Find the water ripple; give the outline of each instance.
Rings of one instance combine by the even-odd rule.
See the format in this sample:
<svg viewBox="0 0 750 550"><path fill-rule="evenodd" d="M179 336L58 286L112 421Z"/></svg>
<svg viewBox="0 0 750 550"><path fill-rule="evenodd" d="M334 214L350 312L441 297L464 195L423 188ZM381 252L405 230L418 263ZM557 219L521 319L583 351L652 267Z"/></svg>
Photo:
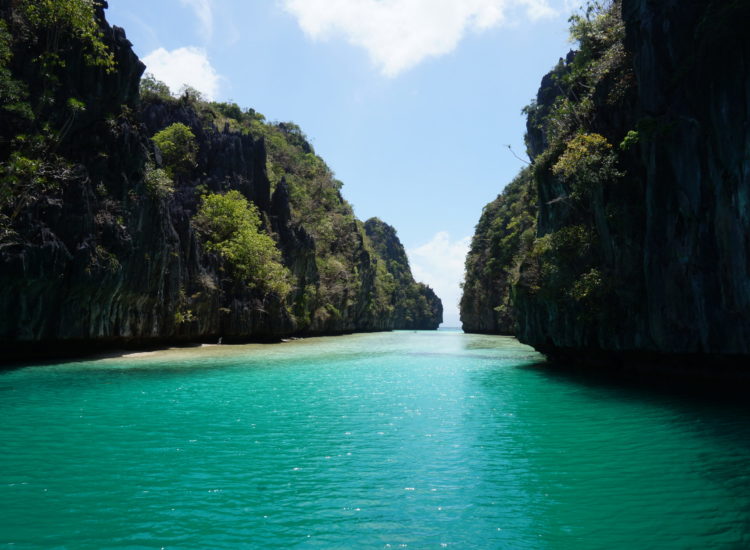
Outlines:
<svg viewBox="0 0 750 550"><path fill-rule="evenodd" d="M635 390L591 384L523 367L540 362L540 357L510 338L409 332L304 340L276 346L219 346L21 369L0 374L0 408L3 451L0 455L0 547L13 548L293 548L507 548L511 549L678 548L750 548L750 417L741 407L702 404Z"/></svg>

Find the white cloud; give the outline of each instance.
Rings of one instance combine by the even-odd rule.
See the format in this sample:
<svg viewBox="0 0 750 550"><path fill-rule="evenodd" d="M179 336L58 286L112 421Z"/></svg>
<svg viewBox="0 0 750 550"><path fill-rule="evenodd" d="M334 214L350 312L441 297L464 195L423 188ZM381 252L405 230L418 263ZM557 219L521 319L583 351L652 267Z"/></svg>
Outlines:
<svg viewBox="0 0 750 550"><path fill-rule="evenodd" d="M199 29L205 42L207 42L211 40L213 33L213 11L211 3L211 0L179 0L183 5L192 9L199 21Z"/></svg>
<svg viewBox="0 0 750 550"><path fill-rule="evenodd" d="M549 0L281 0L287 11L296 17L301 28L313 40L322 40L335 36L342 36L350 43L365 49L376 66L385 76L392 77L415 66L427 58L445 55L456 47L467 31L480 31L495 27L505 22L513 10L521 9L531 20L558 15L549 4Z"/></svg>
<svg viewBox="0 0 750 550"><path fill-rule="evenodd" d="M425 244L407 251L412 271L416 280L427 284L433 288L442 301L444 309L444 325L449 326L460 326L458 307L461 295L460 283L463 279L465 258L469 248L470 237L453 240L448 232L442 231L435 234L431 240Z"/></svg>
<svg viewBox="0 0 750 550"><path fill-rule="evenodd" d="M147 72L153 74L155 78L167 84L173 92L178 92L185 84L199 90L209 100L215 100L219 91L219 85L221 78L212 66L204 49L195 47L184 47L169 51L161 47L145 56L142 61L147 65Z"/></svg>

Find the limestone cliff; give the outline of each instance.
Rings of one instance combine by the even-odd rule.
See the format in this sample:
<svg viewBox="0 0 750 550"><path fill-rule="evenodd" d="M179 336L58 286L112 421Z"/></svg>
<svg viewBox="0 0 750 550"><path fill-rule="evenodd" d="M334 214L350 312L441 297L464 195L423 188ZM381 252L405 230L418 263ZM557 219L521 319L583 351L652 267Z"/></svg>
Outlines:
<svg viewBox="0 0 750 550"><path fill-rule="evenodd" d="M750 13L747 2L622 0L574 19L573 34L581 45L544 78L537 99L528 109L527 141L537 193L538 211L535 242L520 256L518 276L508 284L499 282L511 294L518 338L554 357L600 363L743 364L750 352L750 323L748 174L750 82L750 40L743 25Z"/></svg>
<svg viewBox="0 0 750 550"><path fill-rule="evenodd" d="M140 82L144 67L134 54L123 30L107 25L103 6L92 8L90 20L68 16L64 8L37 13L32 2L0 0L0 160L3 176L0 198L0 341L7 358L41 350L57 352L126 345L155 345L172 342L275 339L288 335L413 328L413 321L391 312L404 310L394 294L383 294L383 263L340 191L341 185L294 124L267 124L261 115L234 105L206 102L190 91L175 99L152 81ZM222 194L235 189L258 210L261 221L260 233L272 236L289 279L289 293L269 292L234 275L227 257L213 250L196 228L195 218L203 197ZM156 146L156 134L177 124L192 136L194 151L183 166L169 166L168 152ZM440 323L436 308L432 326Z"/></svg>
<svg viewBox="0 0 750 550"><path fill-rule="evenodd" d="M511 287L518 273L521 251L528 249L534 239L536 223L536 191L531 171L527 169L522 171L514 181L507 185L501 194L484 208L475 230L465 264L465 277L460 305L462 327L464 332L513 335L516 330L516 317L511 298Z"/></svg>
<svg viewBox="0 0 750 550"><path fill-rule="evenodd" d="M442 321L442 303L429 286L414 281L406 253L393 227L376 218L371 218L365 222L364 227L376 254L381 260L381 268L388 273L381 278L386 282L381 290L393 293L390 302L395 305L390 313L391 321L394 325L406 329L436 329Z"/></svg>

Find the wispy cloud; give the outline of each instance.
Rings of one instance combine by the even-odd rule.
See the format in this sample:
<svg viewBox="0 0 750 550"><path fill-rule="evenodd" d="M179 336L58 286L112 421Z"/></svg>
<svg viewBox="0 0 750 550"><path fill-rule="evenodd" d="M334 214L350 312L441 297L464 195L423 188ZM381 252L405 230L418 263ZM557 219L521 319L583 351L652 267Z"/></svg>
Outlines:
<svg viewBox="0 0 750 550"><path fill-rule="evenodd" d="M199 31L203 39L206 43L210 41L213 35L214 21L213 15L212 0L180 0L181 4L190 8L194 11L199 23Z"/></svg>
<svg viewBox="0 0 750 550"><path fill-rule="evenodd" d="M463 279L465 258L469 248L470 236L453 240L447 231L440 231L434 235L430 241L418 247L407 251L412 271L416 280L427 284L432 287L442 300L444 309L444 324L448 326L460 326L458 306L461 295L460 283Z"/></svg>
<svg viewBox="0 0 750 550"><path fill-rule="evenodd" d="M376 66L385 76L393 77L415 66L427 58L444 55L454 50L467 31L481 31L501 25L514 13L521 11L526 18L533 20L558 15L549 4L549 0L281 0L285 9L297 19L302 30L313 40L322 40L339 35L354 45L365 49Z"/></svg>
<svg viewBox="0 0 750 550"><path fill-rule="evenodd" d="M156 49L141 60L146 64L148 72L168 85L172 91L178 91L185 85L191 86L205 95L207 99L214 100L218 96L221 77L212 66L205 50L195 47L184 47L169 51L163 48Z"/></svg>

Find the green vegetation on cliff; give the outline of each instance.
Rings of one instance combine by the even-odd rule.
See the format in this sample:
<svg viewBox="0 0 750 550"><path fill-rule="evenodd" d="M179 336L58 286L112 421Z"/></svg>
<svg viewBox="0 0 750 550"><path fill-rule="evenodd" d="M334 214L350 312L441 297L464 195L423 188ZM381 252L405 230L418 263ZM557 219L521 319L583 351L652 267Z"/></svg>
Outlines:
<svg viewBox="0 0 750 550"><path fill-rule="evenodd" d="M364 226L367 236L379 259L376 284L379 296L378 300L383 304L390 304L386 306L389 314L402 329L436 329L442 320L442 303L429 286L414 281L406 253L397 236L394 228L377 218L371 218L365 222Z"/></svg>
<svg viewBox="0 0 750 550"><path fill-rule="evenodd" d="M503 191L494 201L485 206L475 231L465 265L465 278L460 305L462 326L468 332L515 334L515 318L510 294L512 285L517 282L521 260L533 245L536 227L536 191L531 168L523 170Z"/></svg>
<svg viewBox="0 0 750 550"><path fill-rule="evenodd" d="M189 106L196 114L203 131L221 128L226 133L246 137L264 144L266 155L265 168L271 192L281 194L288 203L289 224L302 229L314 242L314 266L308 264L299 275L293 298L293 310L301 329L332 326L351 317L353 309L365 308L358 314L371 318L372 327L421 328L437 328L442 319L442 305L429 288L413 280L406 256L394 230L381 222L379 226L373 221L363 225L354 215L351 205L341 196L342 185L322 158L317 155L300 127L290 122L268 123L263 115L252 109L244 110L234 103L208 102L189 89L179 98L173 97L163 83L148 76L142 80L141 95L149 105ZM185 124L175 123L155 134L153 140L160 150L166 167L184 166L183 173L189 174L196 153L186 145L192 142ZM386 256L392 250L381 247L384 239L400 250L400 254ZM390 232L387 240L383 232Z"/></svg>
<svg viewBox="0 0 750 550"><path fill-rule="evenodd" d="M585 331L595 323L609 323L622 313L618 288L639 289L637 261L633 263L633 247L640 238L638 225L643 216L639 183L626 173L628 145L634 138L622 124L633 100L633 75L625 45L620 1L590 3L571 19L571 35L580 46L543 79L536 101L524 109L528 117L526 141L532 162L495 202L486 208L468 257L462 312L467 330L521 333L539 318L540 309L551 308L555 311L553 322ZM511 209L524 212L525 239L518 238L519 221L506 213ZM490 308L496 312L492 323L486 320ZM524 182L526 195L517 191ZM618 112L621 120L613 124Z"/></svg>
<svg viewBox="0 0 750 550"><path fill-rule="evenodd" d="M257 207L248 201L242 194L233 189L224 194L208 194L203 196L193 222L202 238L206 250L217 254L231 266L230 275L241 282L257 288L264 292L273 292L283 299L291 292L290 275L288 271L281 263L281 254L272 238L259 229L262 224Z"/></svg>
<svg viewBox="0 0 750 550"><path fill-rule="evenodd" d="M65 345L186 341L224 337L224 341L271 338L297 333L315 334L414 327L418 317L433 329L440 321L437 297L427 306L411 303L429 293L413 293L414 280L391 281L388 268L340 192L342 186L296 124L267 122L261 114L232 103L209 102L189 87L175 97L164 84L142 74L144 68L133 52L123 30L106 24L102 5L93 0L31 1L0 2L0 310L13 313L0 316L0 341L9 349L32 350L35 343L48 341L50 351Z"/></svg>
<svg viewBox="0 0 750 550"><path fill-rule="evenodd" d="M21 14L24 21L43 43L43 52L37 60L49 67L56 65L65 67L58 50L61 33L67 33L78 39L84 46L84 59L89 64L102 67L109 71L113 71L115 67L114 55L102 40L102 33L96 21L95 10L101 6L101 2L94 0L20 0L16 14Z"/></svg>
<svg viewBox="0 0 750 550"><path fill-rule="evenodd" d="M653 361L709 357L718 361L740 360L750 354L750 321L740 313L750 307L748 284L748 235L746 158L749 42L739 29L749 13L747 3L689 0L677 4L630 0L590 2L571 21L571 34L579 46L543 78L535 101L523 111L527 114L526 144L532 163L519 178L529 177L530 201L518 199L516 182L484 210L467 261L462 314L465 330L504 332L512 325L519 339L547 353L580 361ZM516 229L506 211L511 206L537 210L533 239L502 240ZM496 318L499 312L509 312L504 324Z"/></svg>
<svg viewBox="0 0 750 550"><path fill-rule="evenodd" d="M97 3L90 0L21 0L0 3L0 124L2 136L0 140L0 173L2 177L0 188L0 246L16 241L18 237L16 222L23 212L58 192L70 176L71 167L62 151L68 143L76 124L85 114L88 105L76 95L76 87L70 85L74 77L67 73L74 57L82 57L84 65L92 70L115 71L114 54L104 42L101 30L96 21Z"/></svg>
<svg viewBox="0 0 750 550"><path fill-rule="evenodd" d="M633 306L629 304L632 293L641 291L640 262L637 256L641 241L643 216L642 185L637 179L627 147L628 133L635 122L633 112L635 85L630 59L624 44L625 26L621 16L621 2L617 0L604 3L592 2L578 15L571 18L571 36L578 41L579 49L556 67L544 80L536 103L527 108L528 118L527 141L538 191L539 215L536 241L523 255L522 268L514 290L514 304L521 319L519 335L536 331L543 311L555 311L545 316L554 326L545 328L546 332L576 332L576 338L590 346L596 339L597 326L610 326L621 322Z"/></svg>
<svg viewBox="0 0 750 550"><path fill-rule="evenodd" d="M195 136L187 125L180 123L175 123L156 133L152 138L155 144L158 148L162 156L162 161L167 174L171 177L176 174L187 173L196 166L196 156L198 147L195 140Z"/></svg>

